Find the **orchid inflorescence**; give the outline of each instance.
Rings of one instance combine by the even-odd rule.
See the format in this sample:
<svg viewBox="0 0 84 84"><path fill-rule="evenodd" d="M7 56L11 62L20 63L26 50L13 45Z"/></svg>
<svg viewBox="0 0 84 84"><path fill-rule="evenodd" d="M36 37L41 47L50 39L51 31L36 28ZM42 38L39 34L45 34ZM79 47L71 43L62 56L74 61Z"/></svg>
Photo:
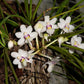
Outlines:
<svg viewBox="0 0 84 84"><path fill-rule="evenodd" d="M17 43L19 46L23 46L26 42L29 45L30 49L29 51L26 51L22 49L19 49L18 52L13 52L12 51L11 56L16 59L13 60L13 64L18 65L19 70L21 68L25 68L23 67L27 66L27 62L32 63L33 59L33 56L34 58L35 54L38 54L50 59L51 60L47 62L42 66L46 66L44 65L49 64L48 72L51 72L54 66L57 62L58 60L59 62L59 57L55 58L57 60L52 60L54 59L49 56L45 55L41 52L41 51L39 47L40 47L39 44L39 38L42 38L42 47L40 48L44 49L46 48L57 41L58 41L59 45L60 48L61 46L61 44L65 42L65 43L70 44L75 47L78 47L84 49L84 43L80 43L82 42L82 38L81 37L77 37L77 35L76 35L71 38L71 42L67 42L68 40L68 38L66 37L61 36L56 39L53 41L51 41L48 37L53 35L55 30L58 29L62 30L61 31L60 34L68 33L73 32L74 28L75 28L74 26L70 24L71 20L71 17L69 16L65 19L67 20L65 20L61 18L60 17L58 24L57 22L57 18L54 18L50 20L50 17L48 16L44 16L44 21L38 21L34 26L34 30L32 26L25 27L27 26L23 24L20 27L20 31L22 32L17 32L16 31L15 36L19 39ZM14 45L13 41L9 41L8 44L8 48L11 49ZM35 38L36 40L36 48L34 47L33 46L32 42ZM44 40L45 41L49 42L50 40L50 43L46 45L44 44ZM73 53L74 50L73 49L69 49L69 52L72 53ZM43 54L40 54L41 53Z"/></svg>

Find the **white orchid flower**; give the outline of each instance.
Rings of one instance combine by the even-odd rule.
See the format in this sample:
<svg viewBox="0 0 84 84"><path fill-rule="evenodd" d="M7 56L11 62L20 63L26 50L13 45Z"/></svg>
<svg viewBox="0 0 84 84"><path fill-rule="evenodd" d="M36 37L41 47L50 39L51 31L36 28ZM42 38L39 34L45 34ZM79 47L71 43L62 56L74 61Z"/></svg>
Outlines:
<svg viewBox="0 0 84 84"><path fill-rule="evenodd" d="M58 38L59 47L61 47L61 44L69 40L67 39L69 38L63 37L62 36Z"/></svg>
<svg viewBox="0 0 84 84"><path fill-rule="evenodd" d="M38 32L39 36L42 37L43 37L42 33L46 31L45 26L44 28L45 22L41 21L38 21L34 27L35 31Z"/></svg>
<svg viewBox="0 0 84 84"><path fill-rule="evenodd" d="M53 69L55 64L57 64L57 62L58 62L60 57L57 57L53 59L52 60L45 63L42 67L44 67L47 63L49 66L47 69L48 72L51 73Z"/></svg>
<svg viewBox="0 0 84 84"><path fill-rule="evenodd" d="M49 16L46 16L44 17L45 21L45 26L44 24L46 31L50 36L54 33L55 29L58 29L58 26L55 24L57 20L57 18L54 18L50 20Z"/></svg>
<svg viewBox="0 0 84 84"><path fill-rule="evenodd" d="M22 45L21 46L26 43L30 43L31 46L31 42L35 37L36 39L37 33L36 32L32 32L32 30L33 30L31 26L28 26L27 29L25 25L21 25L20 28L21 32L16 32L15 34L17 38L21 38L18 40L18 45Z"/></svg>
<svg viewBox="0 0 84 84"><path fill-rule="evenodd" d="M66 19L67 20L65 20L61 18L60 19L60 23L58 23L59 28L62 29L63 29L64 32L68 33L73 31L74 27L75 26L71 25L70 26L71 18L69 15Z"/></svg>
<svg viewBox="0 0 84 84"><path fill-rule="evenodd" d="M11 56L15 58L13 61L13 64L18 65L19 70L20 69L25 67L26 65L27 67L27 62L32 63L33 59L32 61L32 57L35 55L29 55L34 51L31 50L28 52L21 49L19 49L18 52L13 52L12 51Z"/></svg>
<svg viewBox="0 0 84 84"><path fill-rule="evenodd" d="M84 49L84 43L80 43L82 42L82 38L81 37L77 37L77 35L76 35L71 38L71 42L70 42L72 46L77 47L83 49ZM75 51L72 49L70 49L69 52L72 53ZM77 52L79 52L78 50Z"/></svg>
<svg viewBox="0 0 84 84"><path fill-rule="evenodd" d="M12 40L11 39L8 43L8 47L9 49L13 48L14 44Z"/></svg>

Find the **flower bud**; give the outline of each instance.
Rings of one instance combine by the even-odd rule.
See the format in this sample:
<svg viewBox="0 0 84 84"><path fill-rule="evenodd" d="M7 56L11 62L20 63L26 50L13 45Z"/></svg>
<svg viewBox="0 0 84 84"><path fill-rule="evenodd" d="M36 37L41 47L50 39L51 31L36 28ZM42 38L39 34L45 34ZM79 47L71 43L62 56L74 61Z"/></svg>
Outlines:
<svg viewBox="0 0 84 84"><path fill-rule="evenodd" d="M8 48L10 49L14 46L13 41L10 40L8 43Z"/></svg>

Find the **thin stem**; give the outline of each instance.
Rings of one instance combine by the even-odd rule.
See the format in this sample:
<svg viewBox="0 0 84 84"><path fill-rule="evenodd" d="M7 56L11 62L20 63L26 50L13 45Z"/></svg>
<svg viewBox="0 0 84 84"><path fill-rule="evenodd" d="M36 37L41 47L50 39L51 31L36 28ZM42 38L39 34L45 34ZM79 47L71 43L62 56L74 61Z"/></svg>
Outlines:
<svg viewBox="0 0 84 84"><path fill-rule="evenodd" d="M44 47L45 49L57 41L59 39L57 39L48 44Z"/></svg>
<svg viewBox="0 0 84 84"><path fill-rule="evenodd" d="M57 39L55 40L43 47L38 50L31 55L34 55L38 53L43 49L45 48L45 49L57 41L59 39Z"/></svg>
<svg viewBox="0 0 84 84"><path fill-rule="evenodd" d="M5 53L8 61L13 73L16 80L17 84L19 84L19 81L14 69L12 64L8 55L8 50L9 49L5 48Z"/></svg>
<svg viewBox="0 0 84 84"><path fill-rule="evenodd" d="M39 49L39 45L38 36L36 38L36 45L37 49Z"/></svg>
<svg viewBox="0 0 84 84"><path fill-rule="evenodd" d="M42 47L46 46L45 45L44 40L44 36L42 39Z"/></svg>
<svg viewBox="0 0 84 84"><path fill-rule="evenodd" d="M39 55L47 58L51 60L53 59L49 56L45 55L41 53L39 53Z"/></svg>

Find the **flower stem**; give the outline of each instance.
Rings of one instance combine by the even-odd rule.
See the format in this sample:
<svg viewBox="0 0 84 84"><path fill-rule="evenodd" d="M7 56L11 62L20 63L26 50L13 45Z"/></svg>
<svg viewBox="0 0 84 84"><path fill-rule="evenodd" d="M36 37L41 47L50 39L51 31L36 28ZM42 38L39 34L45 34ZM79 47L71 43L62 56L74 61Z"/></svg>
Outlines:
<svg viewBox="0 0 84 84"><path fill-rule="evenodd" d="M36 46L38 50L39 48L38 36L36 38Z"/></svg>
<svg viewBox="0 0 84 84"><path fill-rule="evenodd" d="M8 55L8 50L9 49L5 48L5 53L8 61L13 73L16 80L17 84L20 84L16 74L12 64Z"/></svg>
<svg viewBox="0 0 84 84"><path fill-rule="evenodd" d="M59 39L57 39L55 40L43 47L39 49L35 52L32 54L34 55L38 53L45 48L45 49L57 41Z"/></svg>
<svg viewBox="0 0 84 84"><path fill-rule="evenodd" d="M44 36L42 39L42 46L43 48L45 44L44 41Z"/></svg>
<svg viewBox="0 0 84 84"><path fill-rule="evenodd" d="M55 39L55 40L43 47L45 48L45 49L57 41L59 39Z"/></svg>
<svg viewBox="0 0 84 84"><path fill-rule="evenodd" d="M51 60L53 59L49 56L45 55L41 53L39 53L39 55L47 58Z"/></svg>

